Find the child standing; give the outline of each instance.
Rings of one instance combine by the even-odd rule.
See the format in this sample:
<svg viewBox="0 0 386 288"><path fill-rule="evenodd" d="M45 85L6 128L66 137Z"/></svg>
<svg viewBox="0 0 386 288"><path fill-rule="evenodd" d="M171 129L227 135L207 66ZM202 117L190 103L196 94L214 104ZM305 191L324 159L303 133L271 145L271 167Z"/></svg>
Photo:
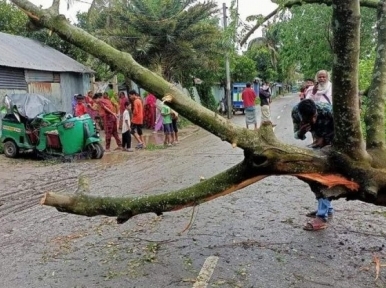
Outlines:
<svg viewBox="0 0 386 288"><path fill-rule="evenodd" d="M177 124L178 118L178 113L176 111L172 110L171 112L172 124L172 130L173 128L172 135L172 139L174 140L172 144L177 144L179 143L178 136L178 128Z"/></svg>
<svg viewBox="0 0 386 288"><path fill-rule="evenodd" d="M124 103L124 107L125 109L122 115L122 146L123 150L129 152L133 152L133 149L131 149L131 131L130 126L131 128L130 114L129 110L131 109L130 106L129 102L128 101Z"/></svg>
<svg viewBox="0 0 386 288"><path fill-rule="evenodd" d="M75 116L78 117L82 116L86 114L87 114L87 110L86 106L84 102L85 97L83 95L79 94L77 95L76 96L76 104L74 108Z"/></svg>
<svg viewBox="0 0 386 288"><path fill-rule="evenodd" d="M163 124L165 137L164 140L164 145L167 146L172 146L172 142L173 142L172 138L173 130L172 126L171 109L167 105L163 103L162 106L161 110L161 114L163 118Z"/></svg>

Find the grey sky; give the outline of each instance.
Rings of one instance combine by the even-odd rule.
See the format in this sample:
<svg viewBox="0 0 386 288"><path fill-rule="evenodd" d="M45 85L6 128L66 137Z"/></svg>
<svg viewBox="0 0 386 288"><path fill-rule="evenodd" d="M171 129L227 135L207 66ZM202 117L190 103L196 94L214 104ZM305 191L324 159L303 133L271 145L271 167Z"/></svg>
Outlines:
<svg viewBox="0 0 386 288"><path fill-rule="evenodd" d="M247 16L252 15L261 14L266 15L276 8L276 4L274 4L269 0L239 0L239 12L243 21ZM67 5L65 0L61 0L60 12L64 14L73 21L77 20L75 15L77 11L87 11L90 6L91 0L73 0L74 2L71 8L67 11ZM44 9L48 7L52 4L52 0L28 0L36 5L42 5ZM222 3L226 3L229 7L231 0L215 0L219 5L219 7L222 7ZM251 38L256 37L261 35L261 31L257 31Z"/></svg>

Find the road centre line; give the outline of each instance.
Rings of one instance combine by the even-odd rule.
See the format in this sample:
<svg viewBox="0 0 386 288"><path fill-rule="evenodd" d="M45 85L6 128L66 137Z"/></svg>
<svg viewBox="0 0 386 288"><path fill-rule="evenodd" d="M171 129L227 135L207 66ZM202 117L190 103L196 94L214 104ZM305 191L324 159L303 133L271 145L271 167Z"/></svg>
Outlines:
<svg viewBox="0 0 386 288"><path fill-rule="evenodd" d="M217 264L219 257L215 256L209 256L205 261L198 276L196 281L193 285L193 288L206 288L208 285L211 277Z"/></svg>

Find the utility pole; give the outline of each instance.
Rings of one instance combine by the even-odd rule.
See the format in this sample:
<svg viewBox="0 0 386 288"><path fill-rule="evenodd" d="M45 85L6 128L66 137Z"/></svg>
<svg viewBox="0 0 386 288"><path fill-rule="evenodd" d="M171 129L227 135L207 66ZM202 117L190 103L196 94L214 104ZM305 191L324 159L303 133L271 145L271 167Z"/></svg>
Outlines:
<svg viewBox="0 0 386 288"><path fill-rule="evenodd" d="M225 64L226 72L226 86L225 95L227 102L227 108L228 106L227 113L227 118L230 119L232 118L233 108L233 106L231 96L230 73L229 54L227 50L226 52ZM227 17L226 12L227 8L225 3L223 3L223 23L224 31L226 30L227 26Z"/></svg>

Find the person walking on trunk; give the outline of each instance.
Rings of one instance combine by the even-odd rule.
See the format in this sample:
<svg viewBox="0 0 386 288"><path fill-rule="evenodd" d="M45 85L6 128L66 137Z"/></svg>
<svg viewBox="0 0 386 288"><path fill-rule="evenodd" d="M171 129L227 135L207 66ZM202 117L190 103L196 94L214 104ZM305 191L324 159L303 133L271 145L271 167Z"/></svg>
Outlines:
<svg viewBox="0 0 386 288"><path fill-rule="evenodd" d="M334 124L332 110L332 106L327 103L316 103L311 99L305 99L293 107L292 112L292 117L295 139L304 140L306 139L306 133L311 132L317 139L313 148L320 149L332 144L334 133ZM317 210L309 213L305 216L315 218L309 222L304 226L304 230L313 231L321 230L327 228L327 221L329 217L332 217L333 213L333 208L330 199L323 197L322 193L321 193L324 186L318 183L311 183L310 186L311 190L315 193L318 203Z"/></svg>

